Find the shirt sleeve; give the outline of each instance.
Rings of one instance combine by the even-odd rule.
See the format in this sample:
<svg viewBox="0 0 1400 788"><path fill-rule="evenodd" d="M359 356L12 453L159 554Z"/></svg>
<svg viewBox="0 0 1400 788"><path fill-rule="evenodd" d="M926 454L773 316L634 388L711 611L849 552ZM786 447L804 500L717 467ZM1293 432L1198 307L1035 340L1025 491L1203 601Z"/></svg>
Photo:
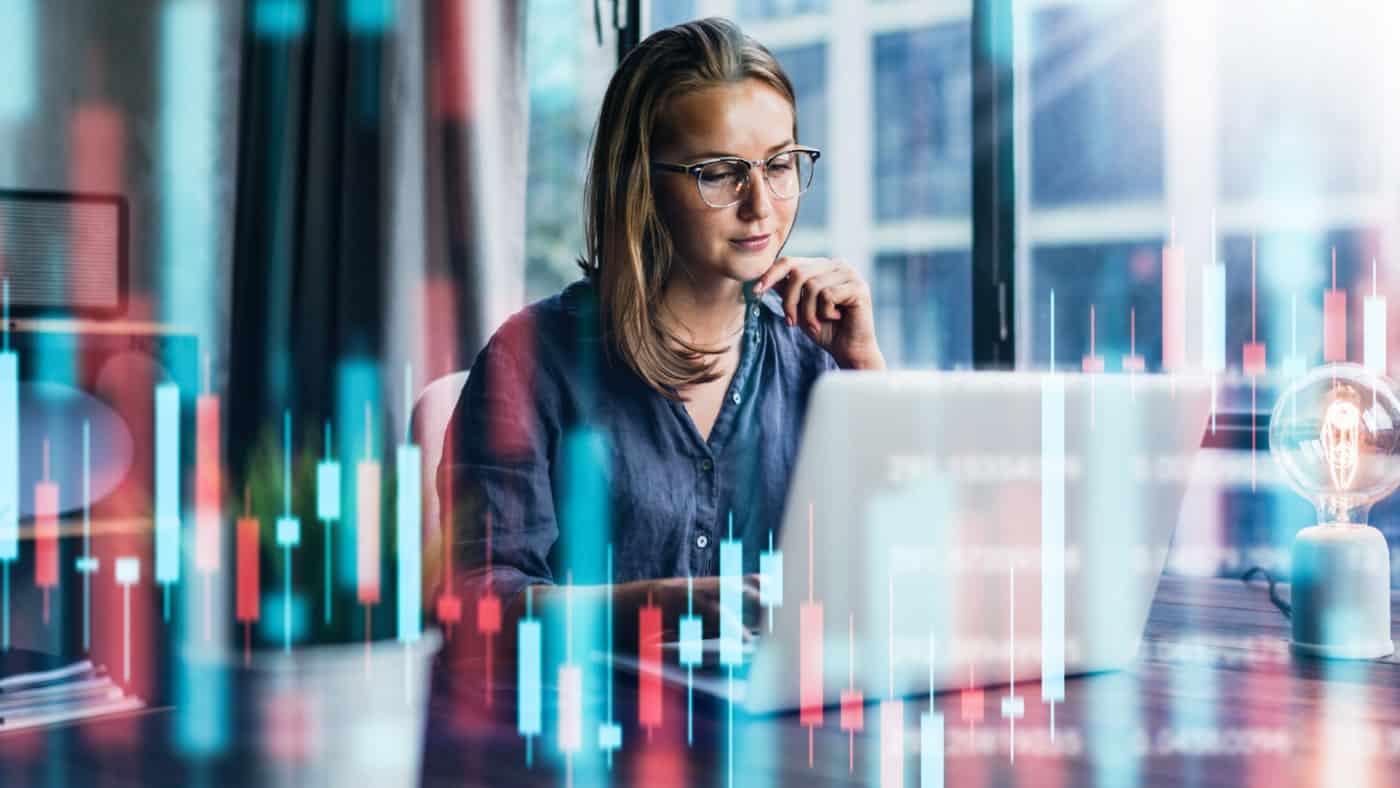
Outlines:
<svg viewBox="0 0 1400 788"><path fill-rule="evenodd" d="M555 583L548 556L559 535L550 480L550 447L557 442L557 421L545 381L541 379L529 321L517 316L498 332L478 356L452 416L436 481L445 519L450 517L454 585L472 616L476 600L490 591L502 600L503 607L528 586Z"/></svg>

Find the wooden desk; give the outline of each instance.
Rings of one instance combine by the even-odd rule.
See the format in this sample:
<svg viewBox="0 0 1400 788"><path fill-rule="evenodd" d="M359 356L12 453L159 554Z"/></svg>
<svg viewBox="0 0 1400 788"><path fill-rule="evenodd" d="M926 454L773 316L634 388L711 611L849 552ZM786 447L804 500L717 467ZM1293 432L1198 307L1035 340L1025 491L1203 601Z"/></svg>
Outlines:
<svg viewBox="0 0 1400 788"><path fill-rule="evenodd" d="M1049 718L1035 682L1017 682L1027 711L1016 727L1014 764L1009 723L998 715L1003 689L986 689L983 723L965 722L958 692L942 694L935 701L945 718L946 786L1200 785L1204 786L1385 785L1400 778L1400 668L1394 660L1360 663L1320 663L1293 659L1286 650L1287 623L1268 601L1264 585L1168 577L1158 589L1142 651L1131 670L1069 679L1066 701L1056 709L1056 741L1048 736ZM686 744L683 691L665 697L667 724L650 739L636 727L634 683L617 678L615 716L623 725L623 744L609 772L596 756L574 763L573 785L726 785L732 732L734 786L879 784L879 707L865 707L866 730L850 738L837 727L837 711L831 708L813 738L813 764L807 765L808 737L795 715L749 718L739 713L730 727L725 706L697 698L693 746ZM171 713L90 722L42 734L0 737L0 784L178 785L245 781L256 758L267 759L265 732L239 735L235 746L212 765L177 755L171 739ZM524 743L516 731L511 687L502 687L488 710L479 689L440 674L429 716L423 782L429 785L565 785L568 777L552 729L534 743L534 766L526 768ZM928 707L924 698L905 700L904 785L919 786L919 717Z"/></svg>
<svg viewBox="0 0 1400 788"><path fill-rule="evenodd" d="M1287 648L1288 622L1269 602L1265 584L1246 586L1237 580L1166 578L1160 584L1139 658L1130 670L1069 679L1066 702L1056 707L1055 742L1050 741L1048 707L1040 703L1038 682L1017 682L1017 694L1025 699L1025 717L1017 722L1013 764L1010 725L998 713L1005 688L987 688L981 724L965 722L958 692L939 694L935 704L945 717L946 786L1198 785L1202 786L1381 785L1400 780L1400 667L1395 662L1321 663L1292 658ZM808 735L795 716L734 719L734 786L880 784L880 706L865 706L865 730L851 738L838 728L838 711L827 709L824 726L815 731L812 766L808 766ZM534 768L526 768L524 748L510 718L493 723L477 705L453 704L450 690L442 686L430 722L425 781L430 784L565 785L567 776L551 730L536 744ZM726 708L697 703L694 745L686 747L683 692L665 697L668 724L649 742L635 724L634 689L619 684L616 714L624 726L624 750L616 755L610 774L615 785L727 784L729 733ZM927 710L927 698L906 699L904 706L904 785L920 786L919 716ZM609 771L575 764L574 785L606 783Z"/></svg>

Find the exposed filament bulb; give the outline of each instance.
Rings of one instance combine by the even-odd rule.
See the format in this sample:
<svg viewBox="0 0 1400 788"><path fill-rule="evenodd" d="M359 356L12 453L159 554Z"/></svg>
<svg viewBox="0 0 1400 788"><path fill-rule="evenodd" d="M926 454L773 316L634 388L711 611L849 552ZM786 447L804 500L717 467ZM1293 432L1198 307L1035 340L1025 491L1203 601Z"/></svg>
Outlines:
<svg viewBox="0 0 1400 788"><path fill-rule="evenodd" d="M1360 457L1360 412L1355 402L1339 398L1332 401L1326 410L1320 436L1332 481L1339 492L1351 489L1358 469Z"/></svg>

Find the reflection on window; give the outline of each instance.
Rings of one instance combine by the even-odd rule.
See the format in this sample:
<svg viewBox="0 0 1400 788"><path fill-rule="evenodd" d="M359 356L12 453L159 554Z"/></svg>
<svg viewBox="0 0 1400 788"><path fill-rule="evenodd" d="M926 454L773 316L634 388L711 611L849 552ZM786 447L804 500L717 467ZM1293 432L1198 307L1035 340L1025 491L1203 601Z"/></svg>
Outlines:
<svg viewBox="0 0 1400 788"><path fill-rule="evenodd" d="M821 44L786 50L778 50L773 52L789 75L797 96L800 143L824 150L827 138L828 97L826 60L826 46ZM825 227L827 220L827 185L832 173L826 162L819 160L816 165L815 179L810 190L802 195L795 230Z"/></svg>
<svg viewBox="0 0 1400 788"><path fill-rule="evenodd" d="M885 255L876 258L872 286L877 322L877 331L883 352L890 366L948 368L971 365L971 307L968 297L971 291L970 254L965 251Z"/></svg>
<svg viewBox="0 0 1400 788"><path fill-rule="evenodd" d="M1059 369L1078 369L1091 350L1090 307L1094 307L1093 351L1104 360L1105 371L1116 372L1122 369L1122 359L1132 350L1144 358L1148 370L1160 370L1162 353L1161 240L1038 247L1032 250L1032 359L1035 366L1044 368L1050 364L1050 290L1055 292L1055 366Z"/></svg>
<svg viewBox="0 0 1400 788"><path fill-rule="evenodd" d="M1032 14L1030 94L1033 110L1031 134L1031 195L1036 206L1058 206L1077 203L1160 198L1163 189L1162 62L1160 19L1156 4L1127 3L1046 9Z"/></svg>
<svg viewBox="0 0 1400 788"><path fill-rule="evenodd" d="M878 35L873 42L875 77L873 112L875 217L880 220L938 216L965 217L970 209L971 131L970 24L961 22L929 28Z"/></svg>

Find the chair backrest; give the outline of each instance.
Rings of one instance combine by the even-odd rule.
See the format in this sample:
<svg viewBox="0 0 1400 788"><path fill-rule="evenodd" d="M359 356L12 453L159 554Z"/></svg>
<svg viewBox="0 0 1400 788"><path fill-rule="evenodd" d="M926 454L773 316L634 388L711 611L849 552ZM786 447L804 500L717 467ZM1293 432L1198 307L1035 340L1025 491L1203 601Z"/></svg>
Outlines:
<svg viewBox="0 0 1400 788"><path fill-rule="evenodd" d="M412 415L413 434L422 451L423 464L421 477L424 530L424 545L438 545L441 526L441 516L436 484L437 471L442 455L447 427L468 378L469 371L460 371L438 378L427 385L416 401Z"/></svg>

